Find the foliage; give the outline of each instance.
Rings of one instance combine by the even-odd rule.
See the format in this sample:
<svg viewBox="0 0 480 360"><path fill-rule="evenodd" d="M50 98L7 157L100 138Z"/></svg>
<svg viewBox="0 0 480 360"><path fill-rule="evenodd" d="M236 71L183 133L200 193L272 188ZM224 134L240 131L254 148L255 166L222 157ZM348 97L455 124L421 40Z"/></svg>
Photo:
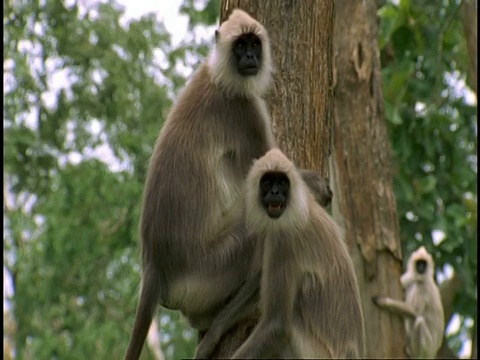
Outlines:
<svg viewBox="0 0 480 360"><path fill-rule="evenodd" d="M470 90L470 99L466 94L465 81L468 74L468 57L459 1L446 1L438 2L401 0L398 5L389 2L378 11L381 21L380 45L384 86L385 108L396 160L395 191L397 199L402 240L407 256L422 243L434 253L437 266L442 270L447 263L460 274L466 284L455 304L455 312L476 319L477 287L477 134L477 109L475 97ZM432 236L434 231L441 231L440 242Z"/></svg>
<svg viewBox="0 0 480 360"><path fill-rule="evenodd" d="M189 16L189 29L192 30L197 26L206 25L213 25L216 23L219 16L220 6L220 0L214 0L206 1L204 8L197 9L197 7L194 0L185 0L183 5L180 10L181 13Z"/></svg>

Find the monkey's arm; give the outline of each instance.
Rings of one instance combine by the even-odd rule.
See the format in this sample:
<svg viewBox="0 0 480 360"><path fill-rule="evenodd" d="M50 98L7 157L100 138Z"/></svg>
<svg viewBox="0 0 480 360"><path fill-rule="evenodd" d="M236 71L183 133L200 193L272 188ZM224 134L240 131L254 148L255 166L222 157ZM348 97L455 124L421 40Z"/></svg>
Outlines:
<svg viewBox="0 0 480 360"><path fill-rule="evenodd" d="M260 322L255 328L248 338L234 354L231 359L248 359L267 358L275 355L283 349L288 342L288 331L292 326L293 306L298 286L298 280L300 272L295 268L298 264L293 260L288 257L283 260L278 251L285 252L289 249L279 249L280 246L278 242L273 242L265 246L265 252L263 260L262 279L261 285L262 317Z"/></svg>
<svg viewBox="0 0 480 360"><path fill-rule="evenodd" d="M262 318L248 338L233 355L231 359L259 359L268 358L272 356L282 349L288 342L287 329L291 328L291 317L293 305L294 293L295 285L279 280L286 275L282 274L279 276L271 276L267 285L264 281L261 285L267 287L266 291L268 298L264 300ZM276 275L282 271L278 271Z"/></svg>
<svg viewBox="0 0 480 360"><path fill-rule="evenodd" d="M316 200L319 204L323 206L327 206L331 203L333 195L331 189L329 185L329 180L325 178L322 178L319 172L311 170L301 169L300 172L303 179L307 185L314 195Z"/></svg>
<svg viewBox="0 0 480 360"><path fill-rule="evenodd" d="M260 270L250 277L238 292L215 317L204 337L201 341L196 350L195 359L209 359L223 335L234 325L254 310L259 300L259 295L261 275Z"/></svg>
<svg viewBox="0 0 480 360"><path fill-rule="evenodd" d="M405 317L415 319L418 315L410 304L402 301L396 300L386 297L381 297L377 296L372 298L373 303L382 308Z"/></svg>
<svg viewBox="0 0 480 360"><path fill-rule="evenodd" d="M195 284L180 284L184 286L189 286L189 298L181 297L181 291L176 298L183 302L184 307L180 309L188 319L192 327L200 330L209 329L214 318L230 299L235 298L242 287L244 287L250 275L255 273L256 268L252 262L256 247L242 222L227 234L221 234L206 247L196 259L192 259L185 273L185 277L192 276L196 279ZM260 285L257 280L257 288ZM195 290L195 296L191 295Z"/></svg>

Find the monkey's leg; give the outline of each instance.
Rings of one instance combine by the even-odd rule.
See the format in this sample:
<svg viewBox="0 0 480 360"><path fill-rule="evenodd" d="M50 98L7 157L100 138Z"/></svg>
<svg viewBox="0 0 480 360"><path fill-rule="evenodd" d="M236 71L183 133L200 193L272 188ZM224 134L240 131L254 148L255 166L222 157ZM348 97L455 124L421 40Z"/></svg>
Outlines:
<svg viewBox="0 0 480 360"><path fill-rule="evenodd" d="M248 279L238 292L215 317L212 323L196 350L195 359L208 359L211 355L224 334L234 325L253 311L258 303L261 277L261 273L258 272Z"/></svg>
<svg viewBox="0 0 480 360"><path fill-rule="evenodd" d="M329 180L325 178L322 178L319 172L311 170L301 169L300 172L303 179L314 195L316 200L319 204L323 206L327 206L331 203L333 194L329 185Z"/></svg>
<svg viewBox="0 0 480 360"><path fill-rule="evenodd" d="M373 303L380 307L397 314L402 316L411 318L413 319L417 317L417 315L415 311L411 305L405 302L386 297L379 297L377 296L372 298Z"/></svg>
<svg viewBox="0 0 480 360"><path fill-rule="evenodd" d="M232 357L232 359L250 359L265 358L270 356L281 348L283 348L288 341L288 337L285 328L285 324L276 319L272 319L268 320L264 318L255 328L243 345L236 351Z"/></svg>
<svg viewBox="0 0 480 360"><path fill-rule="evenodd" d="M209 240L209 244L190 261L183 277L187 281L180 279L169 293L172 298L172 293L177 301L182 302L182 307L177 307L188 319L192 327L201 330L210 329L212 321L229 300L235 296L248 279L249 275L254 273L252 262L256 246L248 235L244 224L240 223L235 229L227 231L217 236L214 240Z"/></svg>
<svg viewBox="0 0 480 360"><path fill-rule="evenodd" d="M417 358L430 358L436 355L431 353L432 341L432 337L424 319L423 316L418 316L413 326L412 333L410 337L410 352L411 356L415 356Z"/></svg>

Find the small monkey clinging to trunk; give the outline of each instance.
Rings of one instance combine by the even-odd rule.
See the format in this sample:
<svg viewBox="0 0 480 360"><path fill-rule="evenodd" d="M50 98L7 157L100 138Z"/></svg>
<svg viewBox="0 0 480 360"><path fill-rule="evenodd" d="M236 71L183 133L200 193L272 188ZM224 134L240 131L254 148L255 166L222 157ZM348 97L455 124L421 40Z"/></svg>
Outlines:
<svg viewBox="0 0 480 360"><path fill-rule="evenodd" d="M246 186L246 206L247 226L256 236L261 270L257 271L261 279L260 301L262 314L260 321L244 344L233 355L233 359L250 358L267 358L275 355L281 358L362 358L364 351L364 323L358 286L352 261L338 227L325 210L317 203L292 162L279 149L272 149L266 155L255 162L248 176ZM196 358L208 358L223 334L255 305L257 298L256 288L245 285L237 295L216 317L197 350Z"/></svg>
<svg viewBox="0 0 480 360"><path fill-rule="evenodd" d="M208 58L195 72L171 110L158 138L150 163L145 187L140 227L142 246L142 285L132 334L126 356L126 360L135 360L139 357L151 322L158 304L170 309L180 310L195 328L205 331L215 315L245 282L249 272L255 242L248 234L243 216L243 200L242 191L249 167L254 159L258 158L275 145L266 104L262 98L270 83L272 65L269 38L263 26L242 10L234 10L216 34L216 45ZM331 201L331 192L326 183L314 171L303 171L306 180L315 192L318 200L325 204Z"/></svg>
<svg viewBox="0 0 480 360"><path fill-rule="evenodd" d="M406 272L402 275L400 281L406 293L405 297L405 301L401 301L386 297L375 297L372 299L375 304L385 309L403 316L408 341L406 351L407 355L412 359L427 358L435 358L443 340L444 330L444 315L440 292L434 280L434 276L435 268L433 258L423 246L413 252L409 260Z"/></svg>

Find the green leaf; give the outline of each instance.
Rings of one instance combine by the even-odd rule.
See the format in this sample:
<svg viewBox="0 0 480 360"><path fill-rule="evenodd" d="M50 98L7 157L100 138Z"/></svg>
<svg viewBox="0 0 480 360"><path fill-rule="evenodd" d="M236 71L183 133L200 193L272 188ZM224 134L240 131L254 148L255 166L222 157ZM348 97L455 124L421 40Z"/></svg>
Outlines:
<svg viewBox="0 0 480 360"><path fill-rule="evenodd" d="M432 175L430 175L425 177L418 180L419 186L419 190L423 193L425 194L430 193L434 190L437 185L437 178Z"/></svg>

